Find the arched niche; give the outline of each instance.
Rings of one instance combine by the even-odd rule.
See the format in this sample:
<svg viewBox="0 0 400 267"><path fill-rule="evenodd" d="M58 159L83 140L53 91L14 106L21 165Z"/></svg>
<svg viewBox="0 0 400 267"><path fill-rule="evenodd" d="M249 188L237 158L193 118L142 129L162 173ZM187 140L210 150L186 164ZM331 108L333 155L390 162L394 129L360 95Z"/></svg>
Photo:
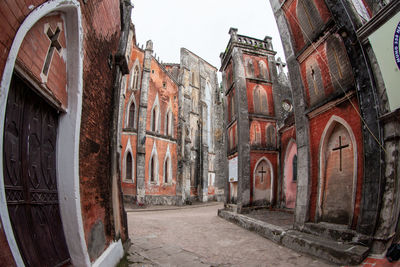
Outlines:
<svg viewBox="0 0 400 267"><path fill-rule="evenodd" d="M271 204L273 200L274 176L272 163L265 157L261 157L256 163L253 172L253 201L256 205L259 204Z"/></svg>
<svg viewBox="0 0 400 267"><path fill-rule="evenodd" d="M349 124L343 119L334 115L330 119L325 128L320 140L319 159L319 168L320 170L319 177L317 215L317 221L320 221L351 226L354 214L357 178L357 147L355 137Z"/></svg>

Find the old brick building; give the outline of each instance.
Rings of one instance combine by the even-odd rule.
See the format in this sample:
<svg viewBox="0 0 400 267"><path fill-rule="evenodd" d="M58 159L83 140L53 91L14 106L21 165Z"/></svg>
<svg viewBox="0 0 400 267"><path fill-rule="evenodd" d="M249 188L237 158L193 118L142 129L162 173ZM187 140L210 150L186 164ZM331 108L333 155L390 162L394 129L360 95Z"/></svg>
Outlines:
<svg viewBox="0 0 400 267"><path fill-rule="evenodd" d="M390 88L387 77L381 76L387 64L392 68L396 68L395 62L378 62L369 37L383 25L397 24L395 15L399 13L400 5L398 1L315 1L296 0L290 1L270 0L282 38L288 67L292 97L282 97L274 79L254 79L262 76L260 60L269 58L274 62L272 50L267 39L263 41L236 34L236 29L230 29L231 38L225 53L221 55L227 106L229 175L230 180L227 184L226 202L236 204L237 211L242 212L250 207L267 204L275 207L292 209L294 213L293 231L278 241L290 247L316 255L321 255L332 261L343 264L360 262L368 253L384 253L391 242L398 240L399 201L397 152L399 148L399 135L398 106L393 105L398 99L388 97ZM272 124L274 136L273 146L267 146L270 139L267 124ZM282 118L275 114L281 107L290 112ZM396 49L396 40L386 39L391 44ZM326 241L317 243L315 236ZM298 245L297 241L312 245ZM391 35L395 33L393 25ZM280 126L275 122L281 120Z"/></svg>
<svg viewBox="0 0 400 267"><path fill-rule="evenodd" d="M120 128L122 189L126 200L132 203L145 204L158 204L179 205L195 200L206 201L210 199L220 198L223 194L223 170L217 173L216 166L221 155L217 153L224 144L222 134L222 104L219 100L219 91L216 73L217 69L185 48L181 48L181 64L162 64L153 55L153 47L152 42L148 41L144 50L136 45L135 31L132 24L130 38L130 49L129 74L124 76L121 88L120 109Z"/></svg>
<svg viewBox="0 0 400 267"><path fill-rule="evenodd" d="M282 186L278 178L279 143L278 132L284 121L290 114L291 110L279 104L284 101L288 106L292 101L286 77L281 68L283 63L274 59L276 53L272 47L272 42L270 37L260 40L237 34L237 30L232 28L230 32L231 38L225 53L221 54L224 90L226 98L226 109L227 129L226 133L228 142L229 178L226 196L228 202L246 206L251 203L253 205L268 205L282 201L277 198L277 190ZM286 139L288 143L294 132L289 130L290 135Z"/></svg>
<svg viewBox="0 0 400 267"><path fill-rule="evenodd" d="M123 254L122 244L127 238L127 233L118 178L111 170L114 149L112 135L112 117L115 112L113 100L116 86L126 66L125 49L129 30L130 4L120 0L108 1L31 1L1 1L0 8L1 55L0 60L1 90L0 95L0 148L1 152L0 169L0 263L6 266L51 266L72 264L76 266L106 265L110 266L117 263ZM103 23L105 17L108 23Z"/></svg>

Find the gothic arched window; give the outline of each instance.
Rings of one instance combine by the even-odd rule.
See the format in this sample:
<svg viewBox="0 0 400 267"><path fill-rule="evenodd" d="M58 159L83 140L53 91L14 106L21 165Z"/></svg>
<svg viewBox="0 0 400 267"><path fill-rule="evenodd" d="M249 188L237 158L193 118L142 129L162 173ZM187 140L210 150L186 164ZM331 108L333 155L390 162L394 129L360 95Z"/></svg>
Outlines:
<svg viewBox="0 0 400 267"><path fill-rule="evenodd" d="M265 90L260 86L256 86L253 92L253 93L254 113L267 114L268 114L268 107L267 94Z"/></svg>
<svg viewBox="0 0 400 267"><path fill-rule="evenodd" d="M266 130L266 146L271 148L275 148L276 146L276 136L275 129L273 125L269 125Z"/></svg>
<svg viewBox="0 0 400 267"><path fill-rule="evenodd" d="M126 175L125 179L129 180L133 180L133 159L131 153L128 151L126 158Z"/></svg>
<svg viewBox="0 0 400 267"><path fill-rule="evenodd" d="M266 80L268 79L268 70L265 62L261 60L258 62L259 68L259 78Z"/></svg>
<svg viewBox="0 0 400 267"><path fill-rule="evenodd" d="M293 174L292 179L293 181L297 181L297 155L294 155L292 162L292 168Z"/></svg>
<svg viewBox="0 0 400 267"><path fill-rule="evenodd" d="M129 108L128 124L128 128L135 128L135 106L134 102L132 102Z"/></svg>

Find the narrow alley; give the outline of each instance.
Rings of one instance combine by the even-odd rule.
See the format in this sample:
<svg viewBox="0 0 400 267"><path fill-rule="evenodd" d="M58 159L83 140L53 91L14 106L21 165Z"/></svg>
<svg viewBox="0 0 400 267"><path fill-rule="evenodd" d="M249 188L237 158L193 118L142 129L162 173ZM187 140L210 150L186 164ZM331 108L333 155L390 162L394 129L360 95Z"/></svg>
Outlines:
<svg viewBox="0 0 400 267"><path fill-rule="evenodd" d="M276 244L252 232L248 231L217 216L217 210L224 206L221 204L214 203L210 205L171 210L141 211L128 212L129 235L133 244L129 250L127 260L130 266L252 266L316 266L320 267L332 265L306 255L301 254Z"/></svg>

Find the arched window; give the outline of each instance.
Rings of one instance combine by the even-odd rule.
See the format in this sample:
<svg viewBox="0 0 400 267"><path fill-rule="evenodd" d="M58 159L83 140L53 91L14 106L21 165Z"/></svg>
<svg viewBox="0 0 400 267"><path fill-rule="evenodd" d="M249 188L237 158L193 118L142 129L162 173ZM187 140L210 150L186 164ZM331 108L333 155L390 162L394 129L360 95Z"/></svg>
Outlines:
<svg viewBox="0 0 400 267"><path fill-rule="evenodd" d="M294 182L297 181L297 155L294 155L292 163L292 167L293 173L292 179Z"/></svg>
<svg viewBox="0 0 400 267"><path fill-rule="evenodd" d="M133 83L132 85L134 90L140 89L138 88L139 86L139 69L137 65L134 69L133 79Z"/></svg>
<svg viewBox="0 0 400 267"><path fill-rule="evenodd" d="M135 64L132 70L131 71L131 76L130 80L129 87L131 90L135 90L139 89L140 85L140 73L139 62L140 61L136 60Z"/></svg>
<svg viewBox="0 0 400 267"><path fill-rule="evenodd" d="M154 156L152 156L150 160L150 167L149 174L150 182L154 182L156 181L155 177L156 179L156 166Z"/></svg>
<svg viewBox="0 0 400 267"><path fill-rule="evenodd" d="M258 62L259 68L259 78L262 79L267 80L268 78L268 70L265 62L261 60Z"/></svg>
<svg viewBox="0 0 400 267"><path fill-rule="evenodd" d="M259 146L261 143L261 129L259 123L257 121L253 121L251 125L251 133L250 140L252 145Z"/></svg>
<svg viewBox="0 0 400 267"><path fill-rule="evenodd" d="M325 43L328 61L328 64L330 72L329 72L334 90L339 91L343 90L347 90L354 85L353 72L347 53L346 49L342 40L339 35L335 34L336 35L331 35Z"/></svg>
<svg viewBox="0 0 400 267"><path fill-rule="evenodd" d="M168 165L169 161L167 158L164 165L164 177L165 175L164 180L165 181L163 182L168 183L169 179L169 173L168 168L169 170Z"/></svg>
<svg viewBox="0 0 400 267"><path fill-rule="evenodd" d="M151 131L155 132L156 130L156 122L157 112L155 107L152 112L152 124Z"/></svg>
<svg viewBox="0 0 400 267"><path fill-rule="evenodd" d="M165 129L166 135L170 135L170 128L169 130L170 126L170 112L167 112L166 122L166 126Z"/></svg>
<svg viewBox="0 0 400 267"><path fill-rule="evenodd" d="M267 114L268 114L268 107L267 94L265 90L260 86L256 86L253 92L253 93L254 113Z"/></svg>
<svg viewBox="0 0 400 267"><path fill-rule="evenodd" d="M134 102L132 102L129 108L128 124L128 128L135 128L135 106Z"/></svg>
<svg viewBox="0 0 400 267"><path fill-rule="evenodd" d="M247 58L246 61L246 67L247 77L254 77L254 70L253 59L251 58Z"/></svg>
<svg viewBox="0 0 400 267"><path fill-rule="evenodd" d="M318 63L314 60L310 59L306 64L306 76L308 87L310 99L310 104L311 106L317 103L325 98L325 92L323 84L321 72Z"/></svg>
<svg viewBox="0 0 400 267"><path fill-rule="evenodd" d="M164 161L164 168L163 173L164 171L164 183L170 183L171 181L171 162L169 153L169 149L168 148L167 154Z"/></svg>
<svg viewBox="0 0 400 267"><path fill-rule="evenodd" d="M321 18L320 14L312 1L304 0L298 0L296 9L296 13L298 21L301 27L301 29L305 43L312 41L323 27L323 22Z"/></svg>
<svg viewBox="0 0 400 267"><path fill-rule="evenodd" d="M126 158L126 175L125 179L129 180L133 180L133 171L132 169L133 165L133 161L131 153L128 151Z"/></svg>
<svg viewBox="0 0 400 267"><path fill-rule="evenodd" d="M165 118L165 135L169 136L173 136L173 125L174 127L173 118L173 114L171 110L168 110L168 111Z"/></svg>
<svg viewBox="0 0 400 267"><path fill-rule="evenodd" d="M268 125L266 131L266 146L271 148L275 148L276 146L276 136L275 129L273 125Z"/></svg>

